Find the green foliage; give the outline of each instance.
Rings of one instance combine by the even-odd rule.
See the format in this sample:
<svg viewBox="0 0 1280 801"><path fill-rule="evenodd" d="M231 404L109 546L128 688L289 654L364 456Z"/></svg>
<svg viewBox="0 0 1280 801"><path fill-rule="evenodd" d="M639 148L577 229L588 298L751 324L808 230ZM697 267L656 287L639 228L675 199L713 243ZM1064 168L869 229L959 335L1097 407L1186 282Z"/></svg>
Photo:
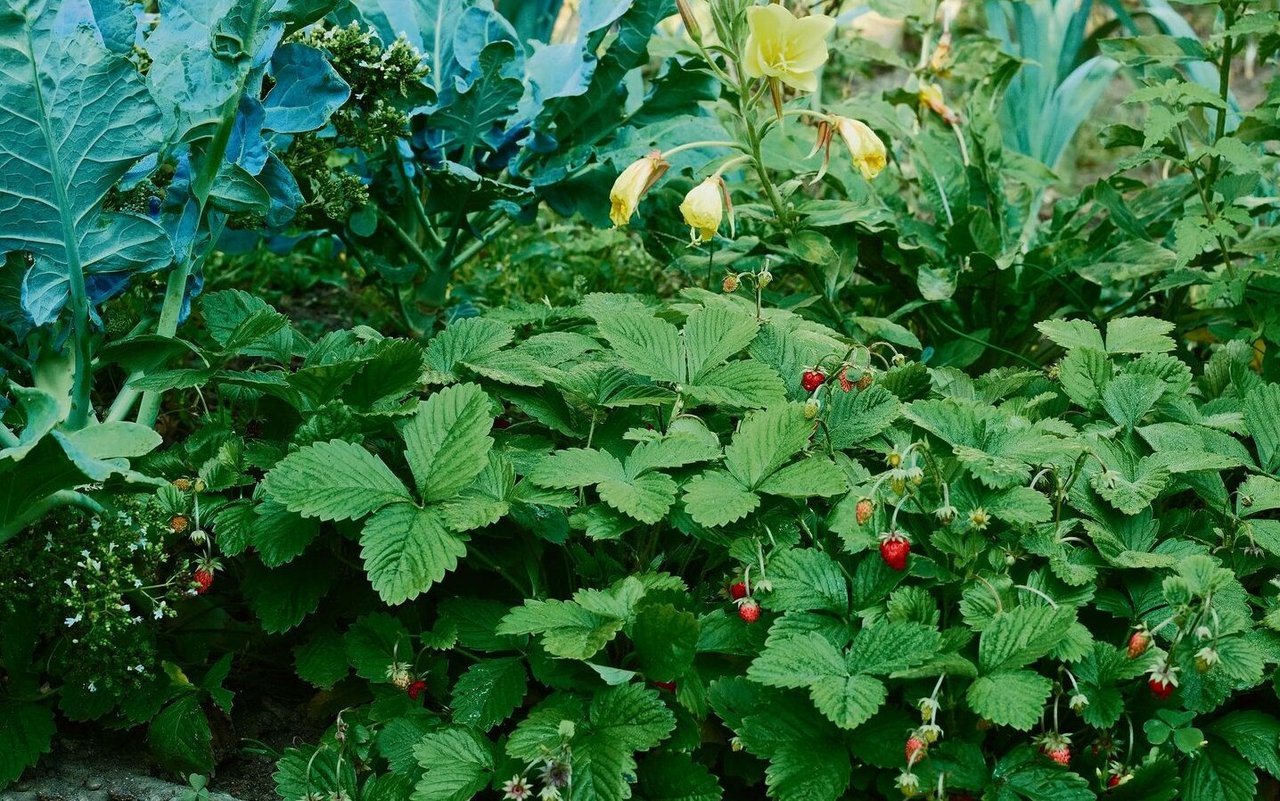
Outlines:
<svg viewBox="0 0 1280 801"><path fill-rule="evenodd" d="M264 354L212 372L209 386L245 389L232 412L260 419L254 439L229 431L230 472L262 471L262 484L225 482L213 536L256 561L243 587L268 630L291 632L300 675L319 686L358 688L368 699L344 725L366 727L375 752L366 781L401 782L413 798L464 798L502 788L515 774L541 787L564 772L566 797L623 799L640 788L705 796L761 781L774 798L840 798L864 772L873 783L898 781L903 737L942 735L927 757L905 770L918 781L978 791L1001 787L1020 797L1087 797L1092 769L1119 770L1156 796L1246 785L1252 770L1270 771L1271 719L1233 712L1229 698L1266 696L1275 664L1269 514L1280 501L1244 425L1246 404L1271 385L1219 361L1194 372L1172 355L1169 326L1149 317L1114 320L1102 330L1082 321L1047 321L1041 329L1068 354L1053 372L997 370L977 377L906 363L869 371L871 385L843 387L837 376L857 363L854 343L780 309L756 319L747 303L692 291L682 301L641 310L634 298L593 295L555 313L555 326L482 317L461 323L425 351L365 334L292 345L305 355L286 366ZM797 380L779 380L783 397L755 410L689 393L699 372L742 362L793 375L797 347L827 367L814 415ZM331 398L362 369L398 374L399 359L421 371L429 387ZM266 540L239 531L249 513L318 525L283 552L284 531ZM756 779L717 772L698 728L740 747ZM517 370L481 368L536 341L558 348L559 360ZM1154 738L1149 756L1115 769L1124 717ZM875 549L879 534L892 529L912 543L906 571L893 570ZM1071 730L1081 764L1065 772L1034 749ZM153 457L155 467L190 472L200 456L190 445ZM1168 666L1177 689L1166 705L1154 704L1146 681ZM1157 630L1151 650L1136 659L1124 653L1130 633L1141 624ZM740 580L761 620L745 623L726 591ZM902 712L903 698L924 708L923 726ZM405 678L422 683L412 704L400 688ZM443 704L444 715L422 711L421 695ZM698 327L717 320L715 336L702 339ZM701 765L677 780L672 765ZM889 739L878 754L864 738Z"/></svg>
<svg viewBox="0 0 1280 801"><path fill-rule="evenodd" d="M757 75L758 15L791 12L762 2L388 0L168 0L160 4L0 0L0 165L0 600L0 785L14 781L49 751L58 718L128 730L201 798L241 707L277 690L307 693L325 731L274 756L283 800L425 801L537 796L547 801L923 798L1244 800L1270 792L1280 775L1276 664L1280 663L1280 406L1274 312L1276 86L1239 91L1241 54L1274 61L1280 19L1239 0L1191 3L1186 17L1153 0L1135 17L1126 4L871 2L923 50L907 55L868 36L832 36L818 95ZM1103 156L1070 142L1107 114ZM1102 103L1120 73L1133 84L1121 103ZM836 2L809 7L863 22Z"/></svg>

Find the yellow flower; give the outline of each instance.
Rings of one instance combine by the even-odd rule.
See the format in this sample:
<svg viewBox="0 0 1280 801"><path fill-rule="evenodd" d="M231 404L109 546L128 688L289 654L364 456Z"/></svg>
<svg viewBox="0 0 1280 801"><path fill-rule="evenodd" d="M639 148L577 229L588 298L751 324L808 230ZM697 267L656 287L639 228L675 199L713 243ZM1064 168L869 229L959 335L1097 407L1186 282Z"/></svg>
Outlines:
<svg viewBox="0 0 1280 801"><path fill-rule="evenodd" d="M616 227L625 226L636 211L642 197L662 176L670 166L659 152L655 150L627 167L619 176L612 187L610 194L611 207L610 218Z"/></svg>
<svg viewBox="0 0 1280 801"><path fill-rule="evenodd" d="M870 180L875 178L887 164L886 147L876 134L865 124L860 121L844 117L834 116L835 126L851 154L853 163L865 179Z"/></svg>
<svg viewBox="0 0 1280 801"><path fill-rule="evenodd" d="M692 243L697 244L711 240L716 234L724 216L723 183L719 176L706 179L688 193L679 207L685 222L691 227Z"/></svg>
<svg viewBox="0 0 1280 801"><path fill-rule="evenodd" d="M773 78L802 91L814 91L817 87L816 71L826 63L828 55L825 39L835 26L835 19L824 15L813 15L798 19L783 5L772 4L765 6L755 6L747 9L749 35L746 43L743 66L747 75L754 78Z"/></svg>

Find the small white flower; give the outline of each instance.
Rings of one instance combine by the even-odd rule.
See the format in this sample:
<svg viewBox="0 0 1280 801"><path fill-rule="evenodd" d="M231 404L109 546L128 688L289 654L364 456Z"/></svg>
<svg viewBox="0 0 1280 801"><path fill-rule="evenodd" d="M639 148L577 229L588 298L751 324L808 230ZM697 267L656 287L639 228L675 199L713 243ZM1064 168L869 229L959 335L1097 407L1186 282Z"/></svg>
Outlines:
<svg viewBox="0 0 1280 801"><path fill-rule="evenodd" d="M524 801L533 795L532 788L528 785L523 777L517 774L503 784L504 795L503 797L504 801Z"/></svg>
<svg viewBox="0 0 1280 801"><path fill-rule="evenodd" d="M81 614L77 614L74 616L65 618L64 623L69 628L73 626L82 621L83 618Z"/></svg>
<svg viewBox="0 0 1280 801"><path fill-rule="evenodd" d="M87 686L88 691L91 693L96 693L97 690L96 685L92 680Z"/></svg>

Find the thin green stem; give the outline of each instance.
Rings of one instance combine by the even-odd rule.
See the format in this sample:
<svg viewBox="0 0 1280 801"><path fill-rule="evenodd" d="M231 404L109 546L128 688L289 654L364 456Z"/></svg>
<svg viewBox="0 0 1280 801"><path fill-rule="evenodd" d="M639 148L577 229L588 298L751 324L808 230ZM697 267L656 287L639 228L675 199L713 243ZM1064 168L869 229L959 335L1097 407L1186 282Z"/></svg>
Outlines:
<svg viewBox="0 0 1280 801"><path fill-rule="evenodd" d="M221 110L221 119L213 137L203 154L204 158L199 170L191 182L191 191L198 204L197 218L202 225L206 222L211 192L224 163L228 144L235 125L240 99L245 92L252 70L245 70L240 77L237 91L226 102ZM188 281L194 264L190 253L185 253L169 274L156 334L168 338L175 336ZM162 395L155 390L143 394L137 418L137 422L153 427L158 414ZM265 11L265 0L252 0L244 26L244 30L257 30ZM214 248L220 234L220 230L210 232L209 253ZM132 403L131 397L124 405L126 414ZM113 404L113 413L118 405Z"/></svg>
<svg viewBox="0 0 1280 801"><path fill-rule="evenodd" d="M969 340L1006 355L1012 357L1025 364L1034 368L1039 369L1040 365L1030 359L1015 352L1001 347L992 343L973 336L950 325L940 318L934 318L937 323L952 333L965 339Z"/></svg>
<svg viewBox="0 0 1280 801"><path fill-rule="evenodd" d="M787 224L786 219L785 208L780 197L769 176L763 161L761 141L754 119L744 100L745 92L741 92L740 96L739 111L747 135L749 151L753 165L762 184L766 194L780 225L785 228Z"/></svg>
<svg viewBox="0 0 1280 801"><path fill-rule="evenodd" d="M744 163L751 161L751 157L745 154L738 156L732 157L721 164L715 171L712 177L720 177L723 173Z"/></svg>
<svg viewBox="0 0 1280 801"><path fill-rule="evenodd" d="M407 232L389 215L379 207L375 207L375 211L380 223L386 226L390 232L413 256L422 266L426 270L431 270L433 261L429 255L424 252L416 240Z"/></svg>
<svg viewBox="0 0 1280 801"><path fill-rule="evenodd" d="M720 141L706 140L686 143L662 152L661 156L665 159L683 152L691 150L704 148L719 147L735 149L741 150L741 144L733 141Z"/></svg>
<svg viewBox="0 0 1280 801"><path fill-rule="evenodd" d="M398 176L402 182L404 193L410 198L410 206L421 229L435 247L442 247L444 243L437 234L425 210L422 199L405 169L403 158L394 140L384 140L384 145L392 154Z"/></svg>
<svg viewBox="0 0 1280 801"><path fill-rule="evenodd" d="M1218 93L1223 105L1217 116L1214 140L1215 144L1225 136L1227 118L1230 107L1230 76L1235 44L1233 36L1229 33L1235 22L1235 3L1226 3L1223 8L1224 20L1224 31L1229 32L1224 36L1222 57L1219 67L1219 89ZM1221 156L1214 155L1210 172L1211 182L1216 180L1220 174L1221 164Z"/></svg>
<svg viewBox="0 0 1280 801"><path fill-rule="evenodd" d="M1180 125L1177 130L1183 149L1187 159L1186 166L1191 176L1208 221L1211 225L1217 219L1217 211L1213 204L1212 199L1205 184L1209 177L1205 176L1203 180L1197 165L1197 161L1191 159L1187 140L1183 129ZM1230 256L1230 251L1224 236L1219 233L1215 233L1215 239L1220 249L1226 274L1233 281L1235 277L1234 269Z"/></svg>
<svg viewBox="0 0 1280 801"><path fill-rule="evenodd" d="M64 490L52 494L34 503L7 524L0 527L0 543L3 543L36 522L53 509L63 506L79 506L95 513L100 513L104 510L97 502L82 493L70 490Z"/></svg>
<svg viewBox="0 0 1280 801"><path fill-rule="evenodd" d="M475 241L459 252L454 262L455 268L468 262L489 245L503 232L515 223L515 219L507 217L501 220L482 238Z"/></svg>

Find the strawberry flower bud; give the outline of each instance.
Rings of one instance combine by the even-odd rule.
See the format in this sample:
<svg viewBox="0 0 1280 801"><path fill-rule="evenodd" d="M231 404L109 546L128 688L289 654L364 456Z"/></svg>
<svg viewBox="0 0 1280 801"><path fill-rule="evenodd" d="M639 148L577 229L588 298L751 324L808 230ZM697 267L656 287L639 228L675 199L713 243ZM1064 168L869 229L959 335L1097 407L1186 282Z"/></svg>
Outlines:
<svg viewBox="0 0 1280 801"><path fill-rule="evenodd" d="M896 784L905 797L913 797L919 793L920 786L918 777L909 770L905 770L897 777Z"/></svg>
<svg viewBox="0 0 1280 801"><path fill-rule="evenodd" d="M933 718L941 709L940 704L932 697L920 698L917 705L923 721L927 722Z"/></svg>
<svg viewBox="0 0 1280 801"><path fill-rule="evenodd" d="M1089 699L1082 693L1077 692L1069 699L1069 705L1072 710L1078 714L1082 713L1089 704Z"/></svg>

